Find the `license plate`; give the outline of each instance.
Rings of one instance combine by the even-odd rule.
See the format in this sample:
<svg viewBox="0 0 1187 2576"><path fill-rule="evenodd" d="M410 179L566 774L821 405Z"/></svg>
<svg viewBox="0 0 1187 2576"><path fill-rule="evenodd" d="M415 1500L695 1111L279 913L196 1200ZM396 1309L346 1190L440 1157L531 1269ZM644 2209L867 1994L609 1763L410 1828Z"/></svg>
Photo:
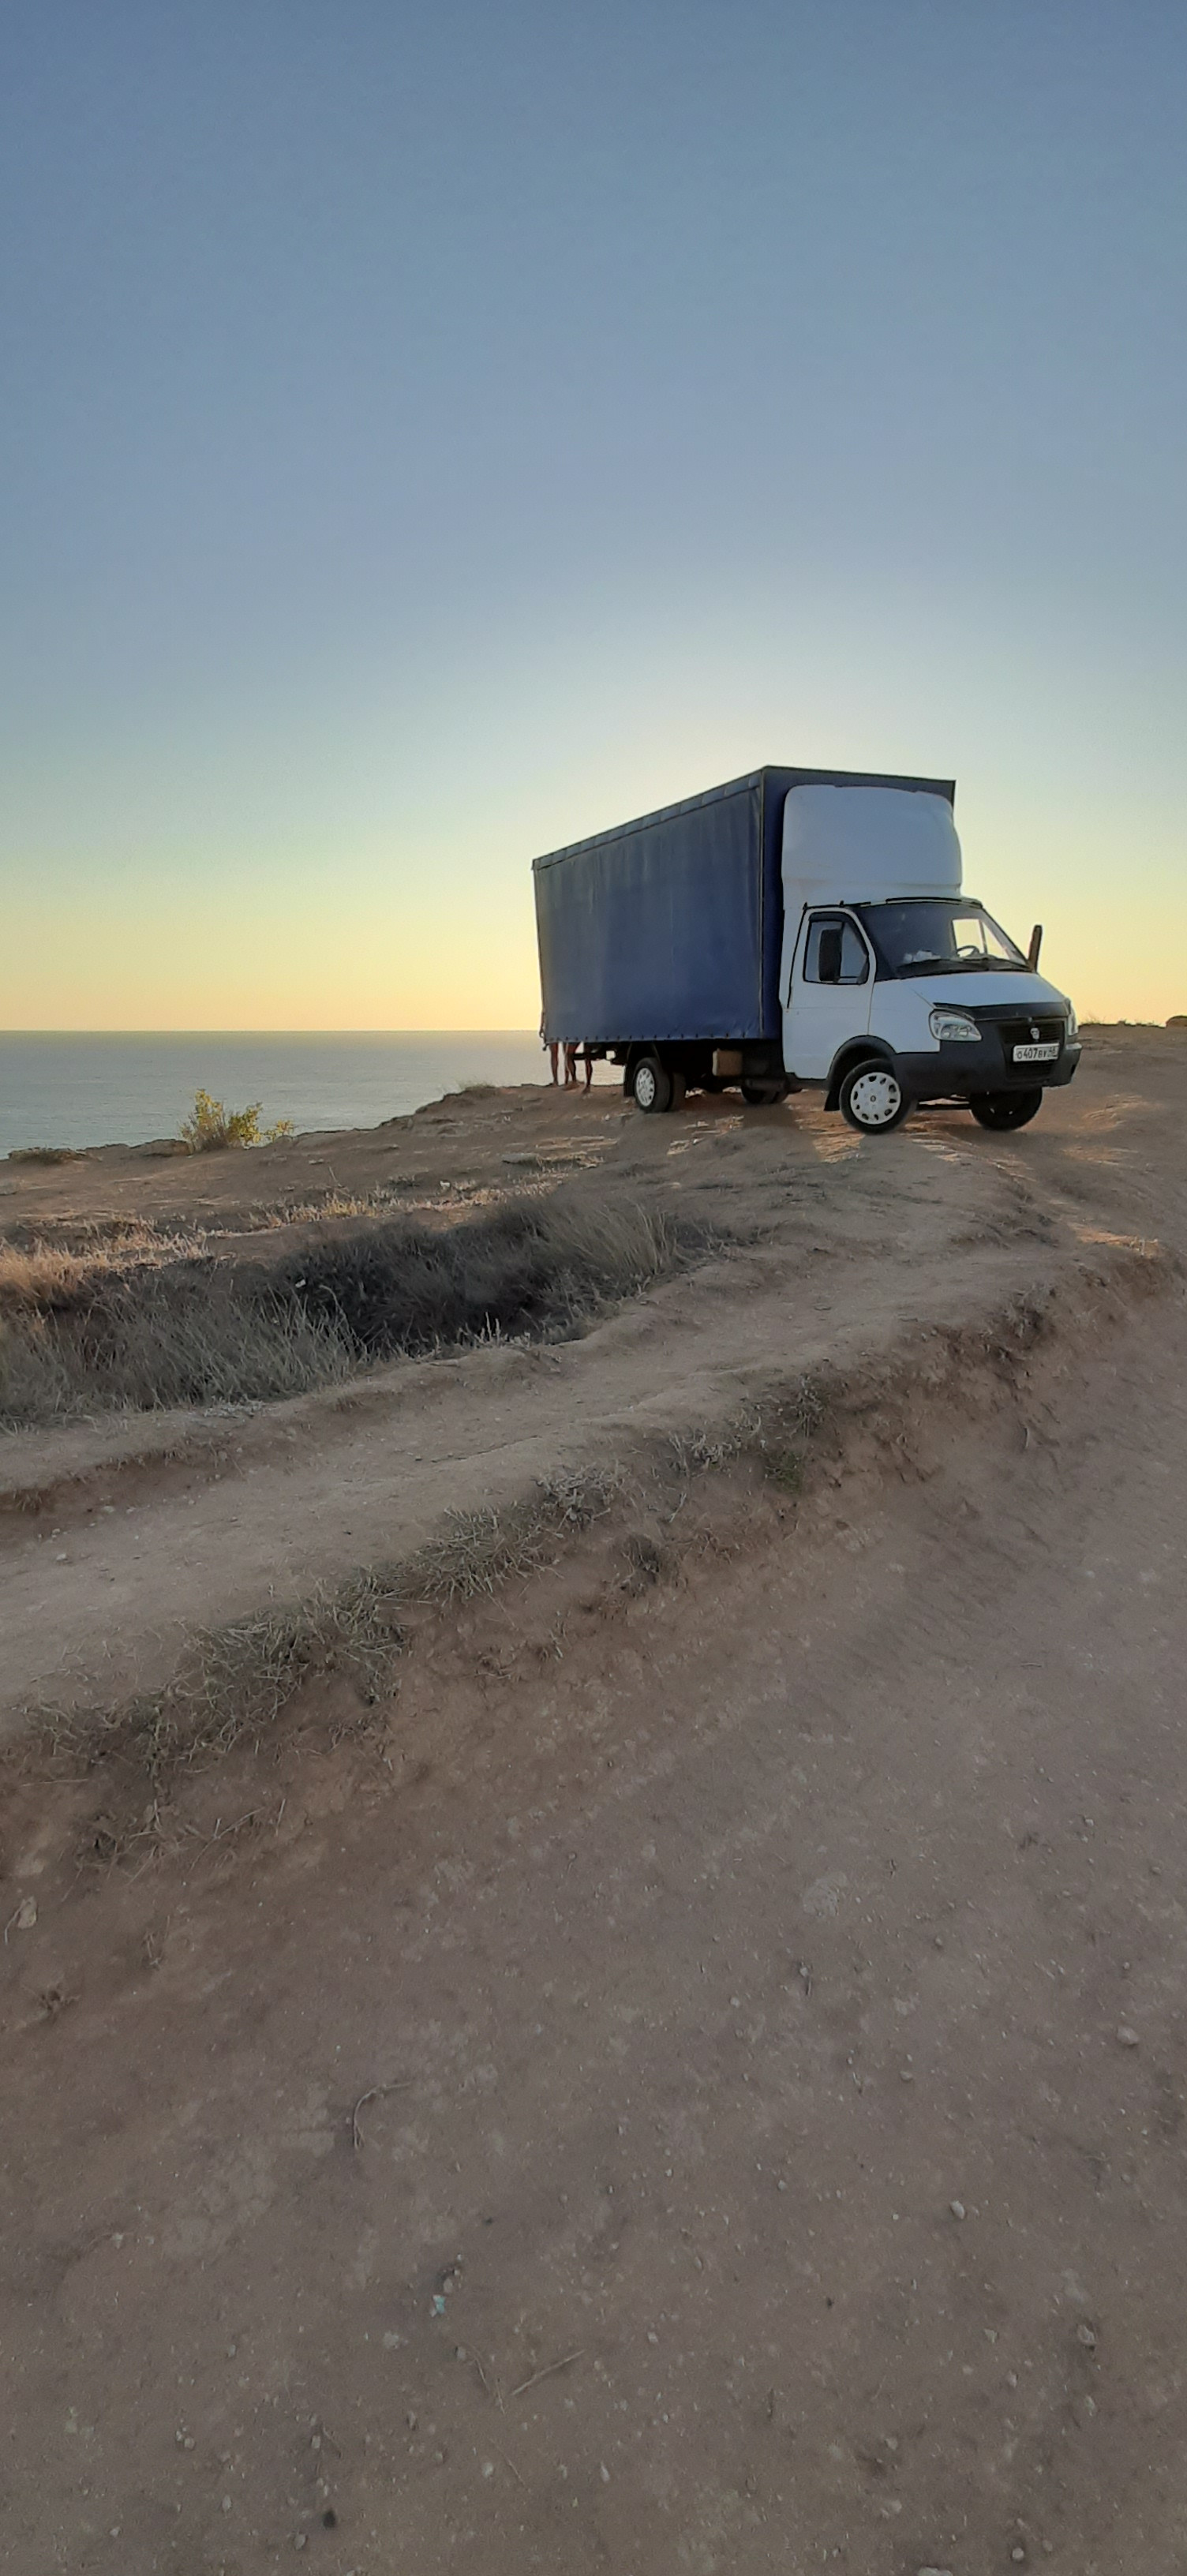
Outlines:
<svg viewBox="0 0 1187 2576"><path fill-rule="evenodd" d="M1015 1044L1012 1051L1014 1062L1034 1064L1052 1062L1059 1056L1059 1041L1049 1042Z"/></svg>

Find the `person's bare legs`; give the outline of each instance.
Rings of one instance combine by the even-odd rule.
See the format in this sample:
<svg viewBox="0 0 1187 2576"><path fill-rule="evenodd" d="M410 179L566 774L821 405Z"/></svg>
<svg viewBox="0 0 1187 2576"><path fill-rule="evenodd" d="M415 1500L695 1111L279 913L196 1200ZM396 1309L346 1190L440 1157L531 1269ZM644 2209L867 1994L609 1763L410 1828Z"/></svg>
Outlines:
<svg viewBox="0 0 1187 2576"><path fill-rule="evenodd" d="M558 1068L559 1042L549 1042L548 1049L551 1071L551 1082L554 1087L558 1085Z"/></svg>
<svg viewBox="0 0 1187 2576"><path fill-rule="evenodd" d="M564 1049L565 1065L564 1088L577 1088L576 1064L577 1050L577 1042L566 1042Z"/></svg>

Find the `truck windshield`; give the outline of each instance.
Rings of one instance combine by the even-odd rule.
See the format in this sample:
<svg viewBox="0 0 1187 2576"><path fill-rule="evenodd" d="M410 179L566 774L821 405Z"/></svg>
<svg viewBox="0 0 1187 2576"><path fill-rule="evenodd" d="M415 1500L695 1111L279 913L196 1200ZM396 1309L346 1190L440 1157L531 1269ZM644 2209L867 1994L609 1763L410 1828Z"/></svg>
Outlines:
<svg viewBox="0 0 1187 2576"><path fill-rule="evenodd" d="M965 900L928 898L856 906L874 945L883 973L893 977L911 976L921 971L950 973L1025 968L1027 959L980 905Z"/></svg>

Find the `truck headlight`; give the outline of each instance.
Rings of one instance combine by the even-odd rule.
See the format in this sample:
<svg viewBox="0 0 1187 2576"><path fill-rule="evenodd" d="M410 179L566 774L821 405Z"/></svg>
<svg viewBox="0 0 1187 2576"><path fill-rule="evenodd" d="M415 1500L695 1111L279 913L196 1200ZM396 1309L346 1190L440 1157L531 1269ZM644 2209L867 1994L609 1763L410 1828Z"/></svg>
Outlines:
<svg viewBox="0 0 1187 2576"><path fill-rule="evenodd" d="M1078 1037L1078 1019L1074 1005L1069 998L1066 1005L1067 1011L1066 1036L1069 1041Z"/></svg>
<svg viewBox="0 0 1187 2576"><path fill-rule="evenodd" d="M967 1015L951 1009L936 1008L930 1012L929 1025L932 1036L939 1042L980 1042L981 1032L976 1022Z"/></svg>

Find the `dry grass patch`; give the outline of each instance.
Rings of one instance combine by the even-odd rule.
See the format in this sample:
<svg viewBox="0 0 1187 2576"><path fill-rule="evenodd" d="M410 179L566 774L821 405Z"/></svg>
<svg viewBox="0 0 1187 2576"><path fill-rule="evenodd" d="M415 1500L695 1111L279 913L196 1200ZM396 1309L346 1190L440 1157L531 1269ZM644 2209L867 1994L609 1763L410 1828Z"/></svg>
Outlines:
<svg viewBox="0 0 1187 2576"><path fill-rule="evenodd" d="M373 1569L335 1590L318 1592L302 1605L270 1611L197 1636L176 1678L162 1690L137 1696L111 1711L31 1712L35 1743L76 1773L118 1767L157 1788L178 1772L223 1759L246 1739L261 1740L306 1682L318 1675L346 1673L369 1703L390 1692L404 1646L393 1577Z"/></svg>
<svg viewBox="0 0 1187 2576"><path fill-rule="evenodd" d="M52 1167L83 1159L82 1150L63 1146L39 1145L23 1148L10 1149L7 1160L16 1165Z"/></svg>
<svg viewBox="0 0 1187 2576"><path fill-rule="evenodd" d="M448 1612L557 1561L569 1539L611 1512L626 1483L620 1468L610 1466L563 1472L539 1481L531 1497L505 1511L450 1515L439 1534L402 1565L360 1571L341 1586L323 1588L302 1603L272 1610L193 1637L177 1676L164 1689L135 1696L112 1710L29 1710L30 1737L16 1758L22 1764L31 1749L73 1775L107 1773L133 1797L146 1784L161 1798L178 1775L221 1761L247 1741L259 1745L308 1682L336 1674L348 1679L366 1707L391 1697L407 1645L404 1621L417 1608Z"/></svg>
<svg viewBox="0 0 1187 2576"><path fill-rule="evenodd" d="M91 1257L50 1249L0 1255L0 1423L33 1425L114 1406L141 1410L278 1399L344 1380L371 1362L492 1339L570 1335L608 1304L644 1289L705 1246L705 1230L629 1203L584 1208L553 1198L496 1208L440 1229L397 1217L268 1263L231 1263L205 1252L167 1260L159 1243L131 1255L98 1251Z"/></svg>

